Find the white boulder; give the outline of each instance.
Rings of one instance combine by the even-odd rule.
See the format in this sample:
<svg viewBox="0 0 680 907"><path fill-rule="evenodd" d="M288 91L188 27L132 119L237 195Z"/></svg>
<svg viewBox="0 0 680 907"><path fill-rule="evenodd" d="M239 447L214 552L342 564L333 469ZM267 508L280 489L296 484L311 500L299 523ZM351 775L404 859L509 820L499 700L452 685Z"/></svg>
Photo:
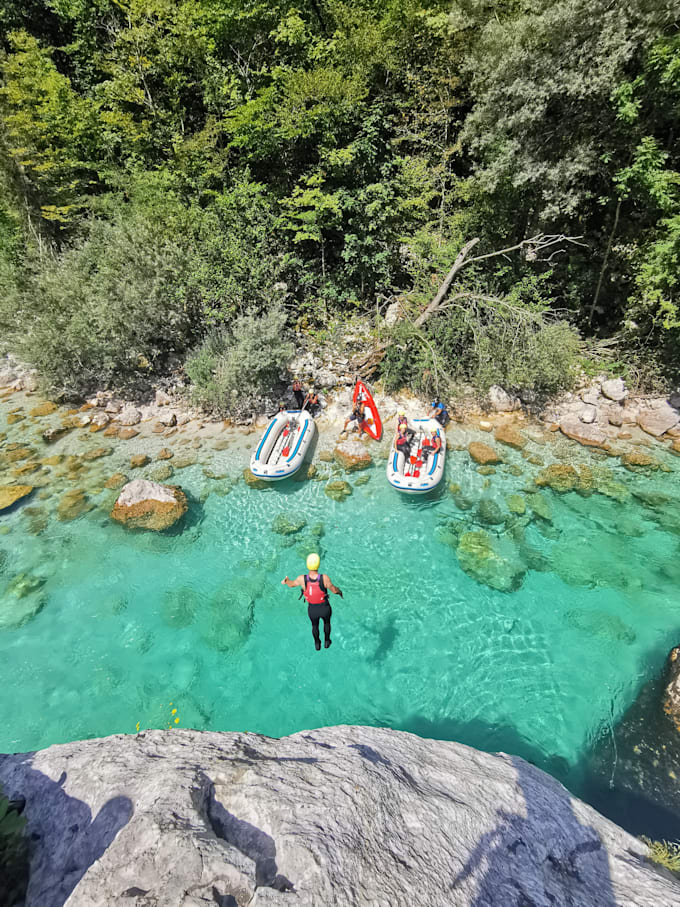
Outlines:
<svg viewBox="0 0 680 907"><path fill-rule="evenodd" d="M614 402L621 403L625 400L628 394L624 381L620 378L608 379L602 383L602 394Z"/></svg>

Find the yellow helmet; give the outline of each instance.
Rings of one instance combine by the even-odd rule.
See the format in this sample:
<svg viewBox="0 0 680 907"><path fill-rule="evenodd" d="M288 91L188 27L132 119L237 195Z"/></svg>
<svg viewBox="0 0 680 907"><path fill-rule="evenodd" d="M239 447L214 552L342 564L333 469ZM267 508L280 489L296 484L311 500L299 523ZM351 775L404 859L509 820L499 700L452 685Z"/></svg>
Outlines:
<svg viewBox="0 0 680 907"><path fill-rule="evenodd" d="M306 565L308 570L315 571L319 569L320 563L320 556L316 553L312 553L307 556Z"/></svg>

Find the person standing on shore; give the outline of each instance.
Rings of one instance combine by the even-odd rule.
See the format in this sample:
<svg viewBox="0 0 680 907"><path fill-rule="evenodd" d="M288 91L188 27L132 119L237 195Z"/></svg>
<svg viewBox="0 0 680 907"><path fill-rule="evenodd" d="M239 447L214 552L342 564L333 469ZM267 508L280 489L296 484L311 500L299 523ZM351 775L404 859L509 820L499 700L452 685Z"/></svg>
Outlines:
<svg viewBox="0 0 680 907"><path fill-rule="evenodd" d="M332 611L329 600L328 591L343 598L343 592L333 584L328 575L319 573L320 559L318 553L312 553L307 558L306 563L309 574L299 576L294 580L290 580L287 575L280 583L291 588L302 587L302 595L308 603L308 615L312 624L312 631L316 650L320 651L321 645L319 631L319 621L323 619L324 629L324 648L329 648L331 644L331 621Z"/></svg>
<svg viewBox="0 0 680 907"><path fill-rule="evenodd" d="M302 409L305 397L300 380L296 378L293 382L292 387L292 392L298 409Z"/></svg>

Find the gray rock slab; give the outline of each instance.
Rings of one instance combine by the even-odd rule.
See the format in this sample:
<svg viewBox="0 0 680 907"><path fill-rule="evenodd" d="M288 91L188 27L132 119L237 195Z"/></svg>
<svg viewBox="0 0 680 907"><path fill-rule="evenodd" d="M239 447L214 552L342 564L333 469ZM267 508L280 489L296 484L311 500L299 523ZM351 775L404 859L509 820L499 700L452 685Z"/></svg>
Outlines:
<svg viewBox="0 0 680 907"><path fill-rule="evenodd" d="M680 413L674 408L664 403L655 408L640 411L637 418L638 424L644 431L658 438L667 431L677 426L680 421Z"/></svg>
<svg viewBox="0 0 680 907"><path fill-rule="evenodd" d="M459 744L422 739L410 734L375 728L339 727L299 733L277 741L257 735L176 730L156 731L55 746L36 753L0 756L0 780L10 798L25 797L28 828L32 836L32 869L26 907L95 907L120 903L131 907L280 904L405 907L557 905L658 907L680 903L680 883L647 862L647 847L571 795L556 780L517 757L479 752Z"/></svg>
<svg viewBox="0 0 680 907"><path fill-rule="evenodd" d="M604 396L613 401L620 403L624 401L628 393L623 379L619 378L605 380L602 384L601 389Z"/></svg>

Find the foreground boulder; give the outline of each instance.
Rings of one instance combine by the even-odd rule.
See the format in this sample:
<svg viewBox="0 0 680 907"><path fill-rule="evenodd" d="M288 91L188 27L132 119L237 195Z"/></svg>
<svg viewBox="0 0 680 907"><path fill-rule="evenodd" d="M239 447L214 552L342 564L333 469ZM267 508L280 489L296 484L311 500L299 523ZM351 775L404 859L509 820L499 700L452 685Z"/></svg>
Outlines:
<svg viewBox="0 0 680 907"><path fill-rule="evenodd" d="M25 814L32 841L32 860L26 907L52 904L193 907L203 904L245 905L274 904L316 907L389 904L395 907L442 905L553 905L680 904L680 883L647 863L648 847L569 794L558 782L518 757L478 752L460 744L430 740L381 728L340 727L303 732L278 740L252 734L158 730L50 747L37 753L0 757L0 780L9 799L26 798Z"/></svg>
<svg viewBox="0 0 680 907"><path fill-rule="evenodd" d="M654 408L641 411L638 415L638 425L647 433L655 437L659 437L668 431L676 427L680 421L680 413L665 402Z"/></svg>
<svg viewBox="0 0 680 907"><path fill-rule="evenodd" d="M501 592L510 592L520 588L526 572L526 568L519 558L497 548L488 533L482 530L466 532L460 536L456 552L461 569L475 580Z"/></svg>
<svg viewBox="0 0 680 907"><path fill-rule="evenodd" d="M574 417L563 419L559 426L561 432L569 438L577 441L583 445L604 448L608 442L608 438L606 434L594 424L587 424Z"/></svg>
<svg viewBox="0 0 680 907"><path fill-rule="evenodd" d="M5 485L0 487L0 511L10 508L18 501L28 496L33 490L33 486L27 485Z"/></svg>
<svg viewBox="0 0 680 907"><path fill-rule="evenodd" d="M179 486L168 486L142 479L127 483L123 488L111 512L111 517L129 528L160 531L171 527L185 514L188 508L186 496Z"/></svg>

